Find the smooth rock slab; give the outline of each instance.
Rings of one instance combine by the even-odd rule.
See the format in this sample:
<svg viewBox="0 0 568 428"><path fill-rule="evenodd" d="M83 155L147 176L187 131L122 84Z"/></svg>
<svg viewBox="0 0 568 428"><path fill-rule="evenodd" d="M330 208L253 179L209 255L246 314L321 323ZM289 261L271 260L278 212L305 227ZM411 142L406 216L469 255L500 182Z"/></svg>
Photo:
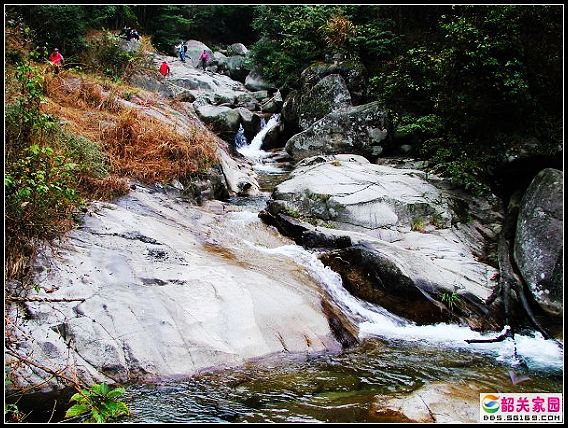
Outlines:
<svg viewBox="0 0 568 428"><path fill-rule="evenodd" d="M396 397L385 395L379 395L375 397L370 410L371 414L385 422L434 423L479 423L479 390L468 385L451 385L440 383L433 383L420 388L409 395Z"/></svg>
<svg viewBox="0 0 568 428"><path fill-rule="evenodd" d="M83 298L85 302L31 302L28 309L31 316L22 322L22 331L32 336L28 351L41 363L58 370L75 360L80 363L87 382L108 378L120 382L190 375L206 367L237 365L250 358L281 352L317 352L340 349L321 310L319 287L291 261L281 261L280 257L258 253L243 244L243 236L233 237L231 230L244 231L248 223L231 223L226 212L216 215L189 205L155 190L137 186L136 190L114 203L96 203L81 227L65 236L64 244L54 248L38 266L38 283L55 290L47 296L54 298ZM276 236L253 215L259 229L254 232L264 242L282 245L287 242ZM24 386L40 379L32 374L22 372L18 378ZM51 359L50 355L70 355L69 359ZM246 262L255 258L255 270ZM246 232L246 237L250 239L252 232Z"/></svg>

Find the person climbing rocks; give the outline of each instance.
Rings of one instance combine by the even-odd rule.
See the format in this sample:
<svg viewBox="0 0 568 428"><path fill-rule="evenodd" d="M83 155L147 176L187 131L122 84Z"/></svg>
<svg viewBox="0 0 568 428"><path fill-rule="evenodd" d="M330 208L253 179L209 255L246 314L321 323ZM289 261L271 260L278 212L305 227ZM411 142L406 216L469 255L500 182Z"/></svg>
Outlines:
<svg viewBox="0 0 568 428"><path fill-rule="evenodd" d="M166 77L172 74L169 66L166 61L163 61L160 66L159 71L162 76Z"/></svg>
<svg viewBox="0 0 568 428"><path fill-rule="evenodd" d="M203 50L198 59L200 62L203 68L203 70L205 70L207 62L209 58L208 54L207 54L206 50Z"/></svg>
<svg viewBox="0 0 568 428"><path fill-rule="evenodd" d="M49 56L49 60L53 65L55 74L59 73L60 69L64 64L65 61L58 48L55 48Z"/></svg>
<svg viewBox="0 0 568 428"><path fill-rule="evenodd" d="M183 45L184 63L187 56L188 47L185 41L183 44Z"/></svg>
<svg viewBox="0 0 568 428"><path fill-rule="evenodd" d="M180 44L176 46L177 51L180 58L181 62L185 62L185 58L187 50L187 47L184 42L180 42Z"/></svg>

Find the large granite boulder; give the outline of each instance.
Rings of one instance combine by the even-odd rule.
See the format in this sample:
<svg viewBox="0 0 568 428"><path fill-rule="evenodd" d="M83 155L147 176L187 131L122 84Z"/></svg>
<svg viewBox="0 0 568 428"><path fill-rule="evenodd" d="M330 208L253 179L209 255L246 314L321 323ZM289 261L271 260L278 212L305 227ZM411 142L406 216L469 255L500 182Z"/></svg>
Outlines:
<svg viewBox="0 0 568 428"><path fill-rule="evenodd" d="M199 118L206 124L210 124L218 135L225 139L231 139L235 135L239 128L241 121L241 115L238 110L223 106L217 106L206 104L198 106L195 110Z"/></svg>
<svg viewBox="0 0 568 428"><path fill-rule="evenodd" d="M364 105L333 111L314 123L306 130L290 138L286 144L286 150L293 158L297 160L316 155L325 154L354 153L368 157L375 157L381 154L388 141L388 119L387 114L382 108L378 101Z"/></svg>
<svg viewBox="0 0 568 428"><path fill-rule="evenodd" d="M247 47L244 44L240 43L236 43L229 45L227 48L227 52L228 56L233 56L238 55L243 56L247 55L248 51Z"/></svg>
<svg viewBox="0 0 568 428"><path fill-rule="evenodd" d="M277 113L281 111L283 104L283 100L280 91L276 91L276 93L270 98L260 105L261 111L265 113Z"/></svg>
<svg viewBox="0 0 568 428"><path fill-rule="evenodd" d="M208 55L210 60L214 58L213 52L208 46L201 42L196 40L190 40L186 42L188 48L186 56L190 58L186 59L186 64L190 64L194 67L196 67L201 63L198 59L204 49Z"/></svg>
<svg viewBox="0 0 568 428"><path fill-rule="evenodd" d="M548 168L543 170L533 179L522 200L517 225L514 248L514 258L525 281L535 300L545 312L551 315L561 316L563 312L563 171Z"/></svg>
<svg viewBox="0 0 568 428"><path fill-rule="evenodd" d="M308 88L313 86L319 81L325 77L332 74L339 74L345 81L353 102L357 106L363 97L367 83L367 71L363 64L359 62L347 60L332 62L318 62L311 65L304 70L301 76L304 88Z"/></svg>
<svg viewBox="0 0 568 428"><path fill-rule="evenodd" d="M477 204L463 199L463 195L456 195L436 182L436 177L419 170L372 164L363 157L355 155L337 155L309 157L298 163L290 178L276 187L263 218L301 244L314 247L314 237L319 242L340 242L340 237L350 238L351 246L329 252L321 260L342 275L344 286L355 295L379 304L394 313L420 323L444 321L454 317L468 323L475 328L495 326L497 321L484 304L496 283L496 268L482 261L488 258L487 249L497 238L502 218L497 199L493 197L493 205ZM464 204L484 212L482 224L472 217L465 221L463 214L455 210ZM450 308L444 300L451 295L461 303Z"/></svg>
<svg viewBox="0 0 568 428"><path fill-rule="evenodd" d="M275 85L267 80L257 71L251 70L249 74L245 77L245 87L251 91L266 91L275 87Z"/></svg>
<svg viewBox="0 0 568 428"><path fill-rule="evenodd" d="M297 117L297 128L302 131L307 129L318 120L322 118L333 111L344 109L351 106L351 97L344 80L339 74L331 74L321 79L312 87L308 91L301 94L296 105L296 110L294 116Z"/></svg>
<svg viewBox="0 0 568 428"><path fill-rule="evenodd" d="M247 140L251 141L254 137L261 129L261 118L258 114L254 113L247 109L242 107L236 109L240 116L241 121Z"/></svg>
<svg viewBox="0 0 568 428"><path fill-rule="evenodd" d="M244 83L247 76L251 72L250 66L247 62L246 57L237 55L233 56L229 56L226 60L225 66L227 69L230 77L235 80Z"/></svg>

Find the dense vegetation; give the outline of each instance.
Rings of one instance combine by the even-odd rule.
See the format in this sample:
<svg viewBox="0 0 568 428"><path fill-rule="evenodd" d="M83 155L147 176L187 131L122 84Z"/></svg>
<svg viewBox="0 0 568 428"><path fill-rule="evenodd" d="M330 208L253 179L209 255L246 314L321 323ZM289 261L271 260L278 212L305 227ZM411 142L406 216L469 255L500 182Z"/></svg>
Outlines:
<svg viewBox="0 0 568 428"><path fill-rule="evenodd" d="M369 73L367 101L380 100L391 113L398 136L417 147L423 156L434 161L439 171L448 173L471 190L482 190L485 184L490 184L490 176L506 157L532 138L538 142L533 154L551 155L561 146L562 106L562 8L557 6L437 6L433 7L389 6L265 6L256 8L253 25L260 38L252 47L256 65L266 75L282 85L297 85L301 71L313 61L320 61L339 53L348 60L362 61Z"/></svg>
<svg viewBox="0 0 568 428"><path fill-rule="evenodd" d="M180 40L195 39L203 41L213 47L240 41L250 46L253 65L282 88L298 86L300 72L312 62L328 60L339 53L345 59L363 62L368 72L369 83L365 101L380 100L391 113L397 137L410 144L424 157L433 160L438 170L449 174L471 190L480 190L493 179L492 175L507 155L521 150L532 139L532 153L547 156L556 152L561 144L562 122L562 6L357 6L351 5L319 6L140 5L136 6L39 6L11 6L7 8L8 17L18 15L32 28L38 45L60 46L72 59L89 46L87 35L90 28L118 30L124 25L136 27L149 36L156 47L167 52Z"/></svg>

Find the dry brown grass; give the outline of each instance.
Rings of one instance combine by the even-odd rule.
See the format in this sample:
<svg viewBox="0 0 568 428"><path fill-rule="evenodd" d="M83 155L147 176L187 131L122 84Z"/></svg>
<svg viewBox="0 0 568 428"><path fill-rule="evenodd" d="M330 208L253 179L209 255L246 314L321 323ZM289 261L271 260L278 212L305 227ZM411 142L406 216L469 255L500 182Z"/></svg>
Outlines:
<svg viewBox="0 0 568 428"><path fill-rule="evenodd" d="M177 132L173 127L166 125L135 110L126 110L120 114L116 126L108 127L102 131L102 138L104 150L109 156L113 171L117 173L137 178L147 183L160 182L168 182L176 178L183 178L188 175L210 167L216 159L216 144L214 136L195 127L192 128L190 134L185 136Z"/></svg>
<svg viewBox="0 0 568 428"><path fill-rule="evenodd" d="M111 200L128 193L129 191L129 183L127 178L118 176L115 173L102 178L93 177L85 174L83 174L77 178L79 178L78 185L80 192L91 200Z"/></svg>
<svg viewBox="0 0 568 428"><path fill-rule="evenodd" d="M45 107L46 111L65 120L65 127L72 132L98 142L107 156L113 173L138 179L146 183L169 182L175 178L182 179L187 175L207 169L216 161L216 138L213 133L194 125L190 126L190 131L186 134L180 133L173 127L134 109L122 107L116 95L132 89L123 85L109 86L107 91L97 80L82 77L54 75L46 77L46 89L49 99ZM142 106L155 105L155 100L141 93L132 96L131 101ZM90 179L89 186L95 194L94 188L98 182L104 188L110 184ZM112 191L101 189L101 194L113 194ZM116 183L117 189L122 187Z"/></svg>
<svg viewBox="0 0 568 428"><path fill-rule="evenodd" d="M107 89L104 85L94 80L81 77L74 77L63 72L61 75L47 75L45 78L45 89L46 95L55 101L63 105L82 110L92 108L94 108L112 113L117 113L122 109L118 99L119 88L111 86Z"/></svg>

